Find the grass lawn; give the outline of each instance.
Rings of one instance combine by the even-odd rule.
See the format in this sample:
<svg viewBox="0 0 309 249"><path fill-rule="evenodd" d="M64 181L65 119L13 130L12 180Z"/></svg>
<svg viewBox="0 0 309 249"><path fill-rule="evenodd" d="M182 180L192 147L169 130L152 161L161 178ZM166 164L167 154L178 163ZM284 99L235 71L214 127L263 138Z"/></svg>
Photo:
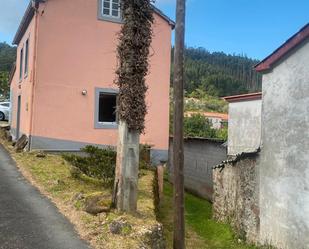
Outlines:
<svg viewBox="0 0 309 249"><path fill-rule="evenodd" d="M111 188L105 186L103 182L83 175L78 178L72 178L70 171L70 164L63 159L60 155L48 154L44 157L38 157L38 152L28 152L16 153L11 145L0 137L0 143L4 145L16 162L20 170L25 177L45 195L49 197L63 214L72 222L82 238L90 242L91 246L98 249L110 249L125 248L130 249L139 248L140 243L144 243L143 233L157 224L154 208L152 182L153 184L154 172L147 170L142 170L139 180L138 214L133 215L121 213L115 210L95 216L89 214L84 211L83 200L75 198L81 194L86 197L96 194L103 194L111 197ZM130 225L130 229L121 234L112 234L109 230L109 225L115 220L120 218Z"/></svg>
<svg viewBox="0 0 309 249"><path fill-rule="evenodd" d="M203 249L257 249L257 247L247 245L238 241L229 225L215 222L212 218L212 205L207 201L194 196L186 192L185 197L185 208L186 230L186 248ZM169 182L165 181L164 190L164 196L158 216L160 222L162 222L164 226L164 232L168 243L167 248L172 248L173 232L173 190L172 186Z"/></svg>

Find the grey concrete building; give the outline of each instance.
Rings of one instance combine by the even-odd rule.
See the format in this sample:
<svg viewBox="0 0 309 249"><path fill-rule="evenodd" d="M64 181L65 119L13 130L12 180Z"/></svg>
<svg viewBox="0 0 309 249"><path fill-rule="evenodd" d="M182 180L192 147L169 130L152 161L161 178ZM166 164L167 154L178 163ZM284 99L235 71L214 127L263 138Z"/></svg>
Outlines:
<svg viewBox="0 0 309 249"><path fill-rule="evenodd" d="M250 241L260 244L282 249L309 249L309 106L309 23L254 68L263 75L262 100L260 104L251 100L244 100L230 103L229 138L228 149L230 160L217 166L214 171L215 191L214 207L215 217L222 220L232 219L232 223L236 229ZM234 218L231 216L232 212L242 212ZM226 186L230 187L232 191L226 191ZM257 117L260 111L261 117ZM236 200L233 196L237 196Z"/></svg>
<svg viewBox="0 0 309 249"><path fill-rule="evenodd" d="M270 243L279 248L300 249L309 248L309 135L309 24L308 24L291 38L270 56L257 65L256 70L263 74L262 134L262 147L259 166L260 176L260 243Z"/></svg>
<svg viewBox="0 0 309 249"><path fill-rule="evenodd" d="M262 93L255 93L253 94L248 94L225 97L225 100L229 102L229 114L230 120L228 126L228 155L236 155L245 152L251 152L255 151L260 147L261 137L261 107L262 103L261 99Z"/></svg>

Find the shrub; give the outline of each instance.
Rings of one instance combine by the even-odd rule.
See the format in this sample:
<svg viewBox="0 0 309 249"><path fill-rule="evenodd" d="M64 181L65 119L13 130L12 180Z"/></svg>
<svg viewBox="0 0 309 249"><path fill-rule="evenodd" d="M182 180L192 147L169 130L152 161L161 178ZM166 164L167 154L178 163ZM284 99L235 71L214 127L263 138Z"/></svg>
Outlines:
<svg viewBox="0 0 309 249"><path fill-rule="evenodd" d="M139 169L148 169L151 165L151 145L143 144L141 144L140 147L140 156Z"/></svg>
<svg viewBox="0 0 309 249"><path fill-rule="evenodd" d="M77 167L81 172L90 177L98 178L102 180L106 183L113 183L115 175L116 156L116 152L111 148L103 149L93 146L87 146L80 150L86 154L85 156L70 154L64 154L63 157L66 161L70 162L73 166Z"/></svg>
<svg viewBox="0 0 309 249"><path fill-rule="evenodd" d="M63 154L63 158L71 164L73 165L70 172L73 178L80 178L80 172L90 177L96 178L102 180L106 183L112 185L115 175L116 157L117 153L113 148L109 148L103 149L93 146L87 146L80 151L83 152L87 155ZM140 145L140 159L139 168L144 169L149 168L150 164L150 152L151 146L147 145Z"/></svg>

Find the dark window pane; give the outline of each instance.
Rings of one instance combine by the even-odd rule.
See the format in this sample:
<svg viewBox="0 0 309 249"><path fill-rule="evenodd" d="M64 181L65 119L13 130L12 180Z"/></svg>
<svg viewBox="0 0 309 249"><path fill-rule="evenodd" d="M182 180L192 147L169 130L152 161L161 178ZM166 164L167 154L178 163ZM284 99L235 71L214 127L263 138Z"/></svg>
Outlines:
<svg viewBox="0 0 309 249"><path fill-rule="evenodd" d="M29 40L26 41L25 50L25 74L29 73L28 72L28 64L29 50Z"/></svg>
<svg viewBox="0 0 309 249"><path fill-rule="evenodd" d="M104 15L109 15L109 9L105 9L104 7L103 12Z"/></svg>
<svg viewBox="0 0 309 249"><path fill-rule="evenodd" d="M117 10L112 10L112 16L118 17L118 15L119 11Z"/></svg>
<svg viewBox="0 0 309 249"><path fill-rule="evenodd" d="M20 79L22 79L23 69L23 49L21 49L20 54Z"/></svg>
<svg viewBox="0 0 309 249"><path fill-rule="evenodd" d="M116 95L108 94L101 93L99 97L99 122L116 122Z"/></svg>
<svg viewBox="0 0 309 249"><path fill-rule="evenodd" d="M119 4L113 4L112 6L113 10L118 10L119 8Z"/></svg>
<svg viewBox="0 0 309 249"><path fill-rule="evenodd" d="M106 2L104 2L104 8L110 8L110 4Z"/></svg>

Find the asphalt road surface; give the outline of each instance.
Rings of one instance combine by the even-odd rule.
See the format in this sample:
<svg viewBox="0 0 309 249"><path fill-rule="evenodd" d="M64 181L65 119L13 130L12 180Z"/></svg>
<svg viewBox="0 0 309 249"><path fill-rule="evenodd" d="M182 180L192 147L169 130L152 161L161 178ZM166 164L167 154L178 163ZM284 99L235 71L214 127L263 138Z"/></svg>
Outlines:
<svg viewBox="0 0 309 249"><path fill-rule="evenodd" d="M87 243L81 240L71 224L57 209L47 198L40 194L38 190L28 183L17 169L15 164L0 143L0 249L90 249Z"/></svg>

